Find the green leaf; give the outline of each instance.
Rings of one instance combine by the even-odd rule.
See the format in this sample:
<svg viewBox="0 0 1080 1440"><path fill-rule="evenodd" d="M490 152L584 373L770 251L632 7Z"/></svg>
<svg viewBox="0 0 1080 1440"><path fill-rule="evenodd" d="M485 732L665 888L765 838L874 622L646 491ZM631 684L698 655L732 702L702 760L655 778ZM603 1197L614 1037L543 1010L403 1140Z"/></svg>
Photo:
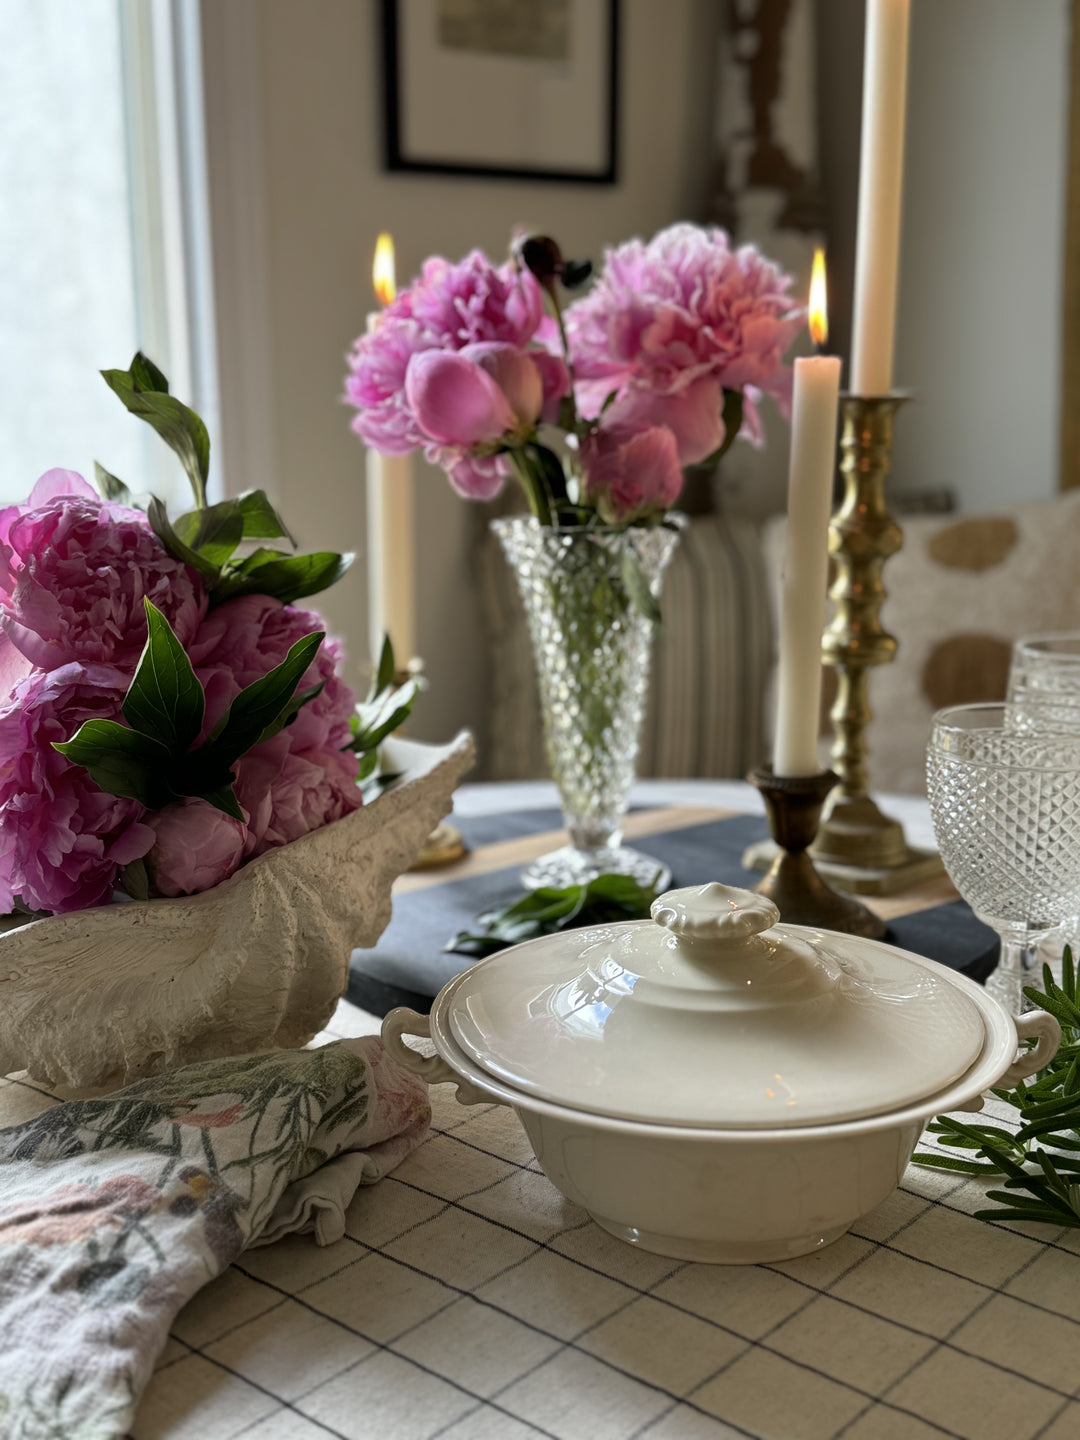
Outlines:
<svg viewBox="0 0 1080 1440"><path fill-rule="evenodd" d="M205 713L205 694L188 657L165 616L147 599L143 599L149 633L121 710L132 729L161 742L174 757L184 754L198 737Z"/></svg>
<svg viewBox="0 0 1080 1440"><path fill-rule="evenodd" d="M1001 1173L994 1164L963 1160L955 1157L922 1151L912 1157L912 1163L927 1168L956 1171L976 1175L980 1174L995 1175Z"/></svg>
<svg viewBox="0 0 1080 1440"><path fill-rule="evenodd" d="M149 809L160 809L175 797L166 780L171 758L168 750L159 741L130 729L116 721L96 719L84 722L74 736L66 742L54 742L54 748L73 763L86 769L94 783L106 793L137 800Z"/></svg>
<svg viewBox="0 0 1080 1440"><path fill-rule="evenodd" d="M266 728L260 736L260 742L267 740L294 722L300 710L319 695L325 687L325 681L321 681L305 690L296 693L284 708L276 721Z"/></svg>
<svg viewBox="0 0 1080 1440"><path fill-rule="evenodd" d="M396 674L395 658L392 644L389 635L384 635L377 672L369 700L373 701L393 686Z"/></svg>
<svg viewBox="0 0 1080 1440"><path fill-rule="evenodd" d="M177 454L191 483L197 506L206 506L206 484L209 468L210 442L205 425L197 414L162 388L168 384L159 370L140 353L136 355L129 370L106 370L101 372L106 382L130 412L147 422Z"/></svg>
<svg viewBox="0 0 1080 1440"><path fill-rule="evenodd" d="M169 383L161 370L140 351L136 353L130 368L130 375L137 388L142 391L169 393Z"/></svg>
<svg viewBox="0 0 1080 1440"><path fill-rule="evenodd" d="M265 492L261 490L252 490L243 493L237 501L243 518L243 539L286 537L295 547L296 541L278 512L271 503Z"/></svg>
<svg viewBox="0 0 1080 1440"><path fill-rule="evenodd" d="M218 569L228 561L244 536L244 518L238 500L226 500L209 507L187 513L179 517L173 527L181 542Z"/></svg>
<svg viewBox="0 0 1080 1440"><path fill-rule="evenodd" d="M239 594L254 593L270 595L288 604L324 590L341 578L353 562L354 557L352 553L316 552L307 555L291 556L263 549L256 552L227 571L212 597L215 604Z"/></svg>
<svg viewBox="0 0 1080 1440"><path fill-rule="evenodd" d="M725 437L720 446L697 465L693 469L713 469L728 451L738 436L742 426L744 403L742 391L725 388L723 392L724 399L722 413L722 418L725 429Z"/></svg>
<svg viewBox="0 0 1080 1440"><path fill-rule="evenodd" d="M373 750L365 754L360 758L356 782L361 784L370 778L374 773L379 763L377 751Z"/></svg>
<svg viewBox="0 0 1080 1440"><path fill-rule="evenodd" d="M162 502L156 497L152 497L147 508L147 515L150 525L168 553L174 558L190 566L212 582L217 580L220 574L220 567L200 555L183 542L172 525Z"/></svg>
<svg viewBox="0 0 1080 1440"><path fill-rule="evenodd" d="M244 816L230 783L213 790L205 791L200 797L208 803L239 821L244 822Z"/></svg>
<svg viewBox="0 0 1080 1440"><path fill-rule="evenodd" d="M642 887L630 877L602 875L586 885L560 889L544 887L528 893L507 905L481 913L472 929L458 933L444 946L444 950L476 956L483 956L539 935L557 933L568 928L615 923L620 921L648 918L657 887Z"/></svg>
<svg viewBox="0 0 1080 1440"><path fill-rule="evenodd" d="M132 899L145 901L149 899L149 877L145 858L139 858L129 863L120 870L120 886Z"/></svg>
<svg viewBox="0 0 1080 1440"><path fill-rule="evenodd" d="M313 661L326 632L321 631L309 634L291 647L284 661L267 674L244 689L233 701L218 735L191 758L200 764L230 764L264 738L277 732L283 715L287 713L300 680Z"/></svg>
<svg viewBox="0 0 1080 1440"><path fill-rule="evenodd" d="M117 477L105 469L99 462L94 461L95 482L100 493L105 500L130 505L132 498L131 493L127 485Z"/></svg>
<svg viewBox="0 0 1080 1440"><path fill-rule="evenodd" d="M632 603L644 617L656 625L661 622L661 613L656 599L651 590L637 557L630 548L625 548L620 559L620 574L627 593Z"/></svg>
<svg viewBox="0 0 1080 1440"><path fill-rule="evenodd" d="M361 754L377 748L389 735L403 724L411 712L420 689L420 682L414 679L397 688L389 688L378 692L378 697L374 702L357 707L358 724L351 742L345 748Z"/></svg>

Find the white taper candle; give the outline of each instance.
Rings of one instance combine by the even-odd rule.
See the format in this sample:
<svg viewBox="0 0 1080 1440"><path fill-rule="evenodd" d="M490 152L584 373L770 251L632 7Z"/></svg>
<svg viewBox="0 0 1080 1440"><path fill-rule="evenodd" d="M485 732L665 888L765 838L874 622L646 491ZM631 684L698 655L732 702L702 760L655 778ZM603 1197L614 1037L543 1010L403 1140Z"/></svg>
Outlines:
<svg viewBox="0 0 1080 1440"><path fill-rule="evenodd" d="M366 468L367 556L370 650L373 664L378 664L384 636L389 634L399 668L405 668L417 655L413 468L411 455L389 457L369 448ZM385 232L378 237L372 276L377 297L386 305L395 297L393 241ZM379 312L372 312L366 321L369 333L379 323Z"/></svg>
<svg viewBox="0 0 1080 1440"><path fill-rule="evenodd" d="M822 632L824 627L828 557L827 541L835 461L840 365L840 358L821 356L795 360L787 530L780 610L780 636L774 773L783 776L815 775L820 768L817 752L820 713Z"/></svg>
<svg viewBox="0 0 1080 1440"><path fill-rule="evenodd" d="M851 391L860 397L889 394L892 382L900 239L910 0L867 0L852 348Z"/></svg>

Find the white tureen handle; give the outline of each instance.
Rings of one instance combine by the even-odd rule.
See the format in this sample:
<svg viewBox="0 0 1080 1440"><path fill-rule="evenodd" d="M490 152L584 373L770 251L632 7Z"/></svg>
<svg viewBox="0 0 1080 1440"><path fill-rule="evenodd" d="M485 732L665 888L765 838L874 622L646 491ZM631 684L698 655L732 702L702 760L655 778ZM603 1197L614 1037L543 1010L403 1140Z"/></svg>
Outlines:
<svg viewBox="0 0 1080 1440"><path fill-rule="evenodd" d="M398 1007L385 1016L381 1029L382 1040L392 1057L407 1070L423 1079L428 1084L451 1083L457 1085L457 1100L464 1105L495 1102L495 1097L485 1093L463 1078L439 1055L424 1056L404 1043L405 1034L430 1039L430 1022L428 1017L405 1007Z"/></svg>
<svg viewBox="0 0 1080 1440"><path fill-rule="evenodd" d="M1032 1049L1020 1055L996 1084L1003 1088L1010 1088L1021 1080L1026 1079L1048 1064L1058 1050L1061 1040L1061 1031L1059 1023L1052 1015L1042 1010L1032 1010L1014 1020L1019 1041L1035 1039L1036 1043Z"/></svg>

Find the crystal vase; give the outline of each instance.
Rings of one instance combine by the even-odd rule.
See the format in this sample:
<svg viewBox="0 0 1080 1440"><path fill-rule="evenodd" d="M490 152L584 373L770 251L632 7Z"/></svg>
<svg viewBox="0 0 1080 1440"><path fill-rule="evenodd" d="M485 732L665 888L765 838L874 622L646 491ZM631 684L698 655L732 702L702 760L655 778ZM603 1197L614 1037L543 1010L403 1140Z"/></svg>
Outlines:
<svg viewBox="0 0 1080 1440"><path fill-rule="evenodd" d="M635 772L648 685L653 624L632 597L635 570L655 600L679 537L677 525L621 528L551 528L530 517L516 516L491 522L520 588L534 653L546 747L551 773L559 790L570 844L539 858L521 874L526 888L583 884L601 874L628 874L644 885L669 886L671 875L661 863L622 844L621 829Z"/></svg>

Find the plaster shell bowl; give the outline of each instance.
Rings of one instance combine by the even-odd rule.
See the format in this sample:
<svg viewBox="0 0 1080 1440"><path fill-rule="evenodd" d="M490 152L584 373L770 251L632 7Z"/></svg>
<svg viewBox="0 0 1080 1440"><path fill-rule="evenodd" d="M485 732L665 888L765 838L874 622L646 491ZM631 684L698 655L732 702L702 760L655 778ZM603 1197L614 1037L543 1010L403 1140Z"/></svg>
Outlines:
<svg viewBox="0 0 1080 1440"><path fill-rule="evenodd" d="M445 747L391 739L383 749L384 766L402 778L360 809L279 849L268 851L210 890L190 897L113 904L31 922L0 936L0 1075L24 1069L37 1081L78 1093L109 1088L186 1063L256 1050L303 1046L325 1027L346 987L351 951L373 946L391 917L391 883L414 862L432 828L451 809L453 788L475 758L472 737L464 732Z"/></svg>
<svg viewBox="0 0 1080 1440"><path fill-rule="evenodd" d="M887 1198L899 1183L927 1120L940 1112L981 1109L983 1091L1031 1075L1056 1054L1061 1032L1052 1016L1037 1010L1016 1020L979 986L943 966L877 941L778 923L778 910L763 896L714 884L670 892L653 903L652 919L542 937L484 959L445 986L427 1018L399 1009L385 1017L382 1036L399 1060L430 1083L453 1082L463 1104L499 1102L515 1108L543 1170L560 1191L610 1233L634 1245L676 1258L726 1264L780 1261L824 1248ZM430 1037L436 1053L425 1056L403 1042L406 1034ZM1020 1040L1035 1044L1017 1057Z"/></svg>

